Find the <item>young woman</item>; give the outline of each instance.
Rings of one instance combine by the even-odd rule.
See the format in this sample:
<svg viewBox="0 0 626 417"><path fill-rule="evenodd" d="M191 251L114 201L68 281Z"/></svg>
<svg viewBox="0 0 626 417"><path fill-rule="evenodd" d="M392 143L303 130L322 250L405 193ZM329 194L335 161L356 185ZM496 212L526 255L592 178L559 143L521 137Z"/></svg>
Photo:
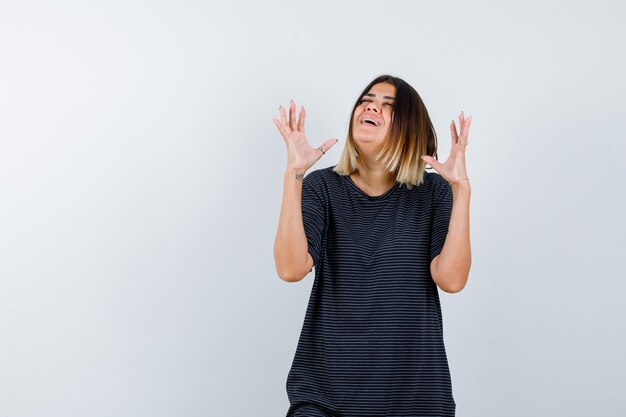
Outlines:
<svg viewBox="0 0 626 417"><path fill-rule="evenodd" d="M305 112L302 106L297 121L295 103L290 103L289 120L280 106L281 119L273 119L287 146L288 158L284 179L284 191L274 254L277 273L284 281L299 281L315 267L315 277L298 345L286 385L290 406L286 417L339 416L389 417L398 416L455 416L455 406L443 337L442 317L438 288L449 293L459 292L466 285L471 263L469 228L470 186L465 167L465 155L471 118L459 115L460 135L453 120L450 126L452 138L451 153L444 164L437 161L437 138L426 108L416 90L398 76L382 75L371 82L360 95L352 111L346 143L338 164L304 174L338 140L330 138L317 149L310 146L305 135ZM426 162L438 172L425 172Z"/></svg>

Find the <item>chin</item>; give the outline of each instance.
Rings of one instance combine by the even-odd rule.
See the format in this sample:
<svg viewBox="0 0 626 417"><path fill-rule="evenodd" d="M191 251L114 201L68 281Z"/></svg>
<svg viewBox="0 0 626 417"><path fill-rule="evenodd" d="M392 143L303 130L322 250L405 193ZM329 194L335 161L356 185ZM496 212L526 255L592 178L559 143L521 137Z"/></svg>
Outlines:
<svg viewBox="0 0 626 417"><path fill-rule="evenodd" d="M383 146L385 140L378 138L359 138L355 137L355 144L360 148L369 150L376 153L378 149Z"/></svg>
<svg viewBox="0 0 626 417"><path fill-rule="evenodd" d="M360 132L358 133L353 134L354 139L356 142L369 143L378 142L382 142L384 141L384 137L379 137L375 135L371 134L364 134Z"/></svg>

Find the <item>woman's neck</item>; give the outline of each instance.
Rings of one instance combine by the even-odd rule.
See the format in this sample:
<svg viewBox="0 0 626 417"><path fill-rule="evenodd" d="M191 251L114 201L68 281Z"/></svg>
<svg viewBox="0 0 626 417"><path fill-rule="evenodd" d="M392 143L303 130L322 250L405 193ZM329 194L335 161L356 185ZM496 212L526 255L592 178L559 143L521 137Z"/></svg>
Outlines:
<svg viewBox="0 0 626 417"><path fill-rule="evenodd" d="M392 187L396 182L395 177L391 174L387 172L382 164L369 162L370 163L360 160L358 169L351 174L350 175L354 182L365 192L370 195L382 195Z"/></svg>

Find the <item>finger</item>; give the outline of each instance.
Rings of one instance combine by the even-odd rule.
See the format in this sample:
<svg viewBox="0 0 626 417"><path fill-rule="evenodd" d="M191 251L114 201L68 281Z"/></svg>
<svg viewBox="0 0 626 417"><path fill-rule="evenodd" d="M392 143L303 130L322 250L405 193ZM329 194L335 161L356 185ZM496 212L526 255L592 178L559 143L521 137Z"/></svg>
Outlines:
<svg viewBox="0 0 626 417"><path fill-rule="evenodd" d="M295 104L292 99L292 101L290 101L289 114L289 126L292 131L297 130L297 127L295 117Z"/></svg>
<svg viewBox="0 0 626 417"><path fill-rule="evenodd" d="M291 133L291 129L289 129L289 127L287 123L286 115L284 107L281 105L280 105L279 109L281 113L281 123L283 127L284 130L289 134Z"/></svg>
<svg viewBox="0 0 626 417"><path fill-rule="evenodd" d="M428 156L422 156L421 158L429 165L432 167L433 165L432 160L434 159Z"/></svg>
<svg viewBox="0 0 626 417"><path fill-rule="evenodd" d="M432 157L426 155L422 155L424 156L420 157L432 167L434 168L438 171L441 164L436 160Z"/></svg>
<svg viewBox="0 0 626 417"><path fill-rule="evenodd" d="M462 140L463 134L465 127L465 118L464 113L462 110L459 116L459 136L458 140Z"/></svg>
<svg viewBox="0 0 626 417"><path fill-rule="evenodd" d="M286 144L287 144L287 139L288 135L281 123L275 118L273 118L273 120L278 129Z"/></svg>
<svg viewBox="0 0 626 417"><path fill-rule="evenodd" d="M323 154L325 154L334 144L338 142L338 139L330 139L326 141L319 147L317 149L321 151L320 154L319 158L321 158Z"/></svg>
<svg viewBox="0 0 626 417"><path fill-rule="evenodd" d="M305 117L305 111L303 106L302 105L300 112L300 114L298 124L298 130L302 132L303 133L305 133L304 127Z"/></svg>
<svg viewBox="0 0 626 417"><path fill-rule="evenodd" d="M461 141L465 144L467 144L469 129L469 127L471 123L471 116L465 120L465 125L462 133L462 137Z"/></svg>
<svg viewBox="0 0 626 417"><path fill-rule="evenodd" d="M330 139L323 143L322 148L324 151L325 152L326 152L334 145L338 142L338 139L334 138L332 139Z"/></svg>
<svg viewBox="0 0 626 417"><path fill-rule="evenodd" d="M452 139L452 146L454 146L458 141L458 134L456 129L455 122L456 121L452 120L450 127Z"/></svg>

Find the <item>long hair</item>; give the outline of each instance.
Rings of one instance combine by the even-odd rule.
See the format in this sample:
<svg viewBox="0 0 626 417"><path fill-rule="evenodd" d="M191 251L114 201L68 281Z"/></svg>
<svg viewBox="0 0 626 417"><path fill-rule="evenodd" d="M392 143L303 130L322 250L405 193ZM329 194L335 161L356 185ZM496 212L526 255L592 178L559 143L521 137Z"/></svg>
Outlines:
<svg viewBox="0 0 626 417"><path fill-rule="evenodd" d="M375 84L383 82L395 85L396 91L392 122L385 139L383 148L374 159L383 161L386 171L394 175L397 182L404 183L409 189L422 183L426 166L426 162L420 156L425 155L431 156L437 160L437 140L436 133L423 101L415 89L402 79L389 75L380 75L368 84L359 96L351 112L348 132L345 145L339 161L334 168L335 172L342 175L348 175L357 169L359 159L358 148L353 136L353 120L354 114L363 97Z"/></svg>

